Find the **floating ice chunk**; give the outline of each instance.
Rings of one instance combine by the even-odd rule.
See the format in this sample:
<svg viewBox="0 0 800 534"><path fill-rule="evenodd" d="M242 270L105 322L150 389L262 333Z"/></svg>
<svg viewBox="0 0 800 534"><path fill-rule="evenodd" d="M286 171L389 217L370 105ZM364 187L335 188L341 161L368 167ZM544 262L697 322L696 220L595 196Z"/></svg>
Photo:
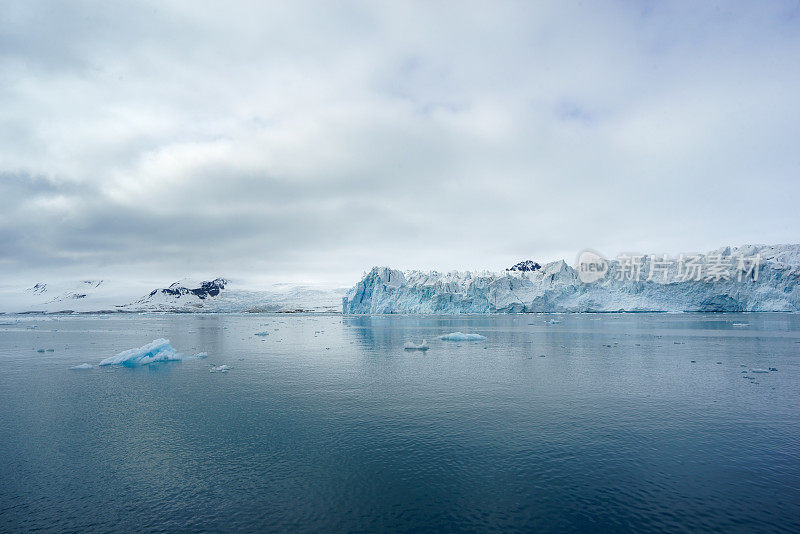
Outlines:
<svg viewBox="0 0 800 534"><path fill-rule="evenodd" d="M69 368L72 370L85 370L92 369L93 365L86 363L82 363L84 364L77 365Z"/></svg>
<svg viewBox="0 0 800 534"><path fill-rule="evenodd" d="M769 371L768 369L758 368L754 368L756 369L751 368L750 371L752 373L769 373Z"/></svg>
<svg viewBox="0 0 800 534"><path fill-rule="evenodd" d="M99 365L103 366L108 365L134 366L145 365L155 362L172 361L179 361L183 359L182 355L174 350L167 339L161 338L141 347L128 350L119 353L115 356L107 358L101 361Z"/></svg>
<svg viewBox="0 0 800 534"><path fill-rule="evenodd" d="M735 327L744 327L749 326L749 323L732 323L732 326Z"/></svg>
<svg viewBox="0 0 800 534"><path fill-rule="evenodd" d="M218 366L215 366L210 368L210 372L215 373L223 373L227 372L232 369L230 366L226 365L222 365Z"/></svg>
<svg viewBox="0 0 800 534"><path fill-rule="evenodd" d="M479 334L469 333L471 334L465 334L461 332L456 332L440 336L439 335L439 339L447 341L477 341L484 340L487 338Z"/></svg>
<svg viewBox="0 0 800 534"><path fill-rule="evenodd" d="M194 355L193 358L198 359L203 359L207 357L207 353L206 352L202 352Z"/></svg>
<svg viewBox="0 0 800 534"><path fill-rule="evenodd" d="M413 351L415 350L420 351L426 351L430 348L425 339L423 339L421 343L417 344L410 341L405 343L404 350Z"/></svg>
<svg viewBox="0 0 800 534"><path fill-rule="evenodd" d="M268 332L264 331L263 332L259 332L254 334L254 335L259 336L268 336L269 334Z"/></svg>

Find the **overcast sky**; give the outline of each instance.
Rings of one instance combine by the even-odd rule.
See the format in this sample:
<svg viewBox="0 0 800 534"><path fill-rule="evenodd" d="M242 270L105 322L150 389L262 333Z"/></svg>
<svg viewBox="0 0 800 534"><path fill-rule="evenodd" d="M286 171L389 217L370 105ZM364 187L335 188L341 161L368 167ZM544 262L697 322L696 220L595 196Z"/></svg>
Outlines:
<svg viewBox="0 0 800 534"><path fill-rule="evenodd" d="M0 8L0 271L8 279L134 276L164 283L185 275L349 285L374 264L426 269L500 269L522 259L572 259L588 246L606 253L705 251L726 244L800 242L800 2L352 2L63 1L5 0Z"/></svg>

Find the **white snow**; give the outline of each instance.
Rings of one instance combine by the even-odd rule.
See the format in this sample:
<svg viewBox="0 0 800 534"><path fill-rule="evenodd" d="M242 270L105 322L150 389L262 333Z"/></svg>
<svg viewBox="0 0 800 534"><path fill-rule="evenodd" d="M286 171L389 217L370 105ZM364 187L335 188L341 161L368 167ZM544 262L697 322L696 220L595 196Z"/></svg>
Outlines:
<svg viewBox="0 0 800 534"><path fill-rule="evenodd" d="M72 370L85 370L92 369L93 365L86 363L82 363L84 364L77 365L69 368Z"/></svg>
<svg viewBox="0 0 800 534"><path fill-rule="evenodd" d="M439 336L439 339L447 341L476 341L485 340L487 337L477 334L471 333L467 334L460 332L455 332L448 334Z"/></svg>
<svg viewBox="0 0 800 534"><path fill-rule="evenodd" d="M721 254L732 257L761 255L761 263L756 281L734 275L728 280L713 281L679 280L675 262L665 279L646 280L652 261L661 259L647 256L643 259L641 280L616 280L621 268L616 260L610 260L608 275L602 280L588 284L581 281L576 271L562 260L549 263L534 272L505 271L501 272L451 272L447 273L414 271L403 272L385 267L374 267L342 299L342 312L348 314L455 314L484 313L657 311L671 312L716 311L800 311L800 244L790 245L748 245L737 248L725 247L701 257L701 263L708 261L708 255Z"/></svg>
<svg viewBox="0 0 800 534"><path fill-rule="evenodd" d="M202 298L192 293L173 294L163 289L197 288L203 282L183 280L173 284L168 288L159 288L133 302L129 302L119 307L120 311L206 312L219 313L258 312L329 312L338 311L344 290L280 284L261 289L253 289L237 286L236 282L226 280L224 288L216 295Z"/></svg>
<svg viewBox="0 0 800 534"><path fill-rule="evenodd" d="M95 312L209 312L213 313L302 311L311 312L335 312L340 310L344 288L334 289L322 286L318 287L279 284L256 288L244 287L234 282L226 281L224 288L217 295L200 297L190 292L180 292L176 295L162 290L181 288L195 289L202 286L202 281L185 279L171 284L154 284L136 280L97 280L33 281L18 285L0 284L0 313L42 312L47 313L72 312L88 313Z"/></svg>
<svg viewBox="0 0 800 534"><path fill-rule="evenodd" d="M118 307L134 299L148 288L148 285L136 280L119 280L113 281L101 279L86 279L82 280L53 280L46 283L38 282L18 286L0 285L0 312L12 313L31 312L44 312L48 313L65 312L101 312L117 311Z"/></svg>
<svg viewBox="0 0 800 534"><path fill-rule="evenodd" d="M415 350L420 351L426 351L430 348L425 339L423 339L421 343L417 344L411 341L404 343L404 350L407 350L411 351Z"/></svg>

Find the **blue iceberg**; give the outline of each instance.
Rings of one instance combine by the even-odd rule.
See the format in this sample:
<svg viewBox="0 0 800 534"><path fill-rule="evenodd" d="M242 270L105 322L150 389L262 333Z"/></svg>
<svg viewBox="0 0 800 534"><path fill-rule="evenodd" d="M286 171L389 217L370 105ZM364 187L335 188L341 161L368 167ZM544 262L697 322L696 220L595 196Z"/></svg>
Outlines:
<svg viewBox="0 0 800 534"><path fill-rule="evenodd" d="M127 350L119 353L115 356L104 359L99 364L100 366L113 365L132 367L150 364L156 362L177 361L181 361L185 359L191 359L204 358L207 353L200 353L194 356L185 356L175 350L170 344L169 340L163 338L159 338L141 347Z"/></svg>

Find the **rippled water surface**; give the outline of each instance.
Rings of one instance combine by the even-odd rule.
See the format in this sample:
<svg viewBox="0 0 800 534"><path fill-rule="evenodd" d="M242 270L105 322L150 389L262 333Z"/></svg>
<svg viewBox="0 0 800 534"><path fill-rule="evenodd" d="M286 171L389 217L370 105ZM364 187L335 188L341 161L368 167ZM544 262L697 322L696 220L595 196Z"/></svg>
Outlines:
<svg viewBox="0 0 800 534"><path fill-rule="evenodd" d="M603 530L608 531L800 531L800 316L785 314L604 314L482 317L356 317L284 315L146 315L2 318L0 328L0 531L355 531ZM209 358L129 368L68 369L84 362L91 363L163 336L185 355L206 351ZM457 331L483 334L486 341L444 342L436 336ZM404 342L426 339L428 352L403 351ZM209 373L210 365L230 365L228 373Z"/></svg>

